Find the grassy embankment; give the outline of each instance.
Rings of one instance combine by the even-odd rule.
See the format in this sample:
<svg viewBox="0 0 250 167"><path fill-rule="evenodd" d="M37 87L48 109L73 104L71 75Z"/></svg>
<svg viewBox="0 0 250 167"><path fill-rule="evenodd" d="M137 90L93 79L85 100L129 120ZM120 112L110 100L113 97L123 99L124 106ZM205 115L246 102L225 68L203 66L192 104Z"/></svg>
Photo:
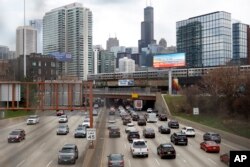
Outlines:
<svg viewBox="0 0 250 167"><path fill-rule="evenodd" d="M9 111L5 111L5 115L4 119L16 117L24 116L34 114L34 111L30 111L20 110L15 111L7 110ZM2 115L2 110L1 113Z"/></svg>
<svg viewBox="0 0 250 167"><path fill-rule="evenodd" d="M183 101L185 101L183 96L167 96L167 95L164 97L173 116L177 116L191 121L197 122L204 125L211 127L229 132L238 135L248 138L250 138L250 122L248 121L239 120L231 118L225 118L219 115L212 114L214 115L202 114L200 111L200 115L196 115L188 114L181 112L178 111L180 106L185 102Z"/></svg>

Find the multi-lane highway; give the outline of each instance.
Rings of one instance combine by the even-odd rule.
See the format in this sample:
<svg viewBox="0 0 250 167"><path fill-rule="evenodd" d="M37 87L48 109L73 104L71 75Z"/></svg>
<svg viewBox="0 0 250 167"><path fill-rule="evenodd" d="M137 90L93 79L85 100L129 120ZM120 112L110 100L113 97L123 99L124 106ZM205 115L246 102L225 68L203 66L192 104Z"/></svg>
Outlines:
<svg viewBox="0 0 250 167"><path fill-rule="evenodd" d="M127 139L127 135L125 132L125 127L122 123L120 116L116 114L116 124L120 127L121 131L121 138L109 138L108 134L108 130L106 129L104 137L104 143L102 155L101 166L107 166L107 155L111 153L123 153L125 160L125 166L130 167L165 167L169 167L173 166L178 167L222 167L227 166L221 162L220 163L219 155L223 153L229 152L229 150L243 150L250 149L222 139L222 143L220 145L221 149L220 153L207 153L200 149L200 144L203 140L202 137L204 132L196 129L196 134L195 138L188 138L188 146L174 145L177 154L176 159L161 159L157 154L156 149L159 144L164 143L170 143L170 134L160 134L157 127L167 122L159 121L156 123L147 123L147 127L150 127L154 129L156 133L155 139L146 139L149 147L149 158L133 158L130 151L130 145ZM139 130L141 138L143 138L142 131L145 126L138 126L136 121L133 121L137 130ZM180 129L171 129L171 134L174 132L180 131ZM180 124L180 128L184 127L185 125Z"/></svg>
<svg viewBox="0 0 250 167"><path fill-rule="evenodd" d="M103 110L102 114L95 118L95 121L100 129L97 131L103 135L97 135L97 142L94 149L88 149L88 141L84 138L74 138L74 130L80 123L81 125L84 116L83 112L76 111L72 112L66 112L69 118L68 124L70 129L70 133L66 135L56 136L56 130L59 124L57 115L56 117L54 112L40 117L40 123L36 125L26 125L25 120L19 122L15 122L8 126L0 128L0 166L9 167L53 167L60 166L57 164L58 156L58 152L64 144L69 143L77 144L79 151L79 158L74 166L83 167L86 160L88 167L107 167L107 156L111 153L123 153L125 160L125 166L130 167L162 167L172 166L179 167L222 167L227 166L219 161L219 155L230 150L250 150L236 143L233 143L222 138L221 149L220 153L207 153L200 149L200 144L204 132L196 129L196 134L195 138L189 138L188 142L188 146L174 146L177 154L176 159L160 159L156 152L157 146L161 143L166 143L170 142L170 134L161 134L157 131L159 126L166 123L165 121L157 121L157 123L147 123L147 127L150 127L154 129L156 133L156 139L146 139L149 147L149 158L133 158L130 152L130 145L127 139L127 135L125 132L125 127L122 123L120 116L116 113L115 117L116 121L116 125L120 127L121 131L121 138L109 138L108 133L108 129L104 126L107 124L109 117L108 113ZM7 138L10 131L17 128L23 128L26 132L26 139L18 143L8 143ZM136 121L133 121L142 138L142 131L145 126L138 126ZM179 131L181 129L172 129L171 133ZM180 128L181 128L187 125L180 124ZM86 156L86 150L91 157ZM89 154L95 150L96 154Z"/></svg>
<svg viewBox="0 0 250 167"><path fill-rule="evenodd" d="M57 136L56 131L59 124L58 122L58 118L54 112L46 116L40 116L40 123L36 125L26 125L25 119L22 122L16 123L0 129L0 166L3 167L53 167L57 166L58 156L58 152L64 144L68 143L77 144L79 151L79 157L74 166L82 167L84 156L84 152L87 146L87 142L86 138L74 138L74 131L77 126L82 123L84 115L83 112L76 111L72 112L66 112L69 119L68 124L71 131L66 135L61 135ZM10 131L17 128L21 128L25 130L26 134L26 139L18 143L8 143L7 138Z"/></svg>

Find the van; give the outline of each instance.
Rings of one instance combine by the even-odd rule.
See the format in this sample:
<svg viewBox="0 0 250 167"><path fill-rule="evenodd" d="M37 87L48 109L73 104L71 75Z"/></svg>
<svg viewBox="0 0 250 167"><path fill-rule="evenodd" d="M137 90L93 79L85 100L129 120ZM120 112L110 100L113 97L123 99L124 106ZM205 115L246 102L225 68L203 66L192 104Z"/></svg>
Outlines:
<svg viewBox="0 0 250 167"><path fill-rule="evenodd" d="M157 118L156 113L148 113L147 116L147 122L153 122L153 123L157 122Z"/></svg>

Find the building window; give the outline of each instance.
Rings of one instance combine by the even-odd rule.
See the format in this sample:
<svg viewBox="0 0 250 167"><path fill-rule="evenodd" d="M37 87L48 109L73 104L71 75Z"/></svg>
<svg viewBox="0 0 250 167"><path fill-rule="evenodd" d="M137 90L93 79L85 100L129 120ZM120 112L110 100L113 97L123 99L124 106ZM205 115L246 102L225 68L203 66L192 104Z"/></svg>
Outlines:
<svg viewBox="0 0 250 167"><path fill-rule="evenodd" d="M32 62L32 66L36 66L37 65L36 62Z"/></svg>
<svg viewBox="0 0 250 167"><path fill-rule="evenodd" d="M38 74L41 75L41 69L38 69Z"/></svg>
<svg viewBox="0 0 250 167"><path fill-rule="evenodd" d="M51 62L51 67L55 67L55 62Z"/></svg>
<svg viewBox="0 0 250 167"><path fill-rule="evenodd" d="M38 64L39 68L41 65L41 61L39 61Z"/></svg>

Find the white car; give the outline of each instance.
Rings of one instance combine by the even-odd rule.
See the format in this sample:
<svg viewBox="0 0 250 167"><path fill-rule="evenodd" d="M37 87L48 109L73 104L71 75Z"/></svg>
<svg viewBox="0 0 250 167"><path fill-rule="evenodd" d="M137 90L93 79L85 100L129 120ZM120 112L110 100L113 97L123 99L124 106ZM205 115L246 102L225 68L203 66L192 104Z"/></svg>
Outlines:
<svg viewBox="0 0 250 167"><path fill-rule="evenodd" d="M147 111L147 113L152 113L153 111L153 109L152 108L148 108Z"/></svg>
<svg viewBox="0 0 250 167"><path fill-rule="evenodd" d="M134 159L135 156L143 156L148 157L148 149L147 142L143 139L135 139L132 141L131 148L131 153Z"/></svg>
<svg viewBox="0 0 250 167"><path fill-rule="evenodd" d="M132 130L136 130L136 128L135 128L133 123L128 123L126 128L125 129L126 134L127 133Z"/></svg>
<svg viewBox="0 0 250 167"><path fill-rule="evenodd" d="M67 115L61 115L59 118L59 123L64 123L68 122L68 120Z"/></svg>
<svg viewBox="0 0 250 167"><path fill-rule="evenodd" d="M90 119L89 118L85 118L83 121L82 125L88 127L86 128L90 128Z"/></svg>
<svg viewBox="0 0 250 167"><path fill-rule="evenodd" d="M39 116L37 115L30 115L27 120L26 122L28 124L26 125L35 124L39 123Z"/></svg>
<svg viewBox="0 0 250 167"><path fill-rule="evenodd" d="M194 128L190 127L186 127L182 128L181 132L187 136L195 137L195 132Z"/></svg>

